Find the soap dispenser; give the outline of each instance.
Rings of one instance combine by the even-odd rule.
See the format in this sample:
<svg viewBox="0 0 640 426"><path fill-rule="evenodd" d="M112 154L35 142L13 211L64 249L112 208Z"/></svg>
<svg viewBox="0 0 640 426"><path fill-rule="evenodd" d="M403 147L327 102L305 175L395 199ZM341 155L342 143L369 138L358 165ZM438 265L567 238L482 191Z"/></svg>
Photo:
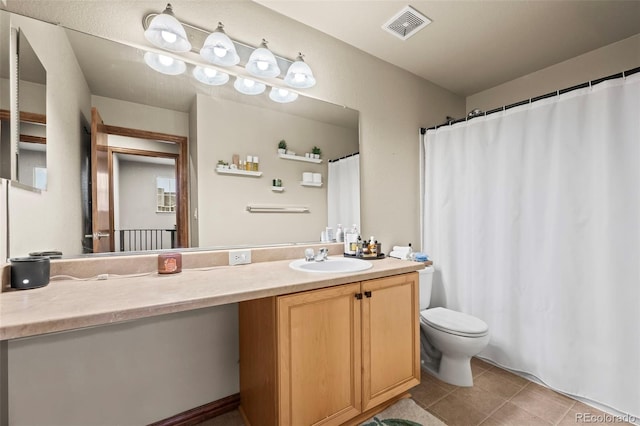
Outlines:
<svg viewBox="0 0 640 426"><path fill-rule="evenodd" d="M368 243L369 253L370 257L377 257L377 243L374 237L375 236L371 236L369 241Z"/></svg>
<svg viewBox="0 0 640 426"><path fill-rule="evenodd" d="M352 228L347 230L344 234L344 253L353 256L357 255L357 245L359 234L357 229L357 225L354 224Z"/></svg>

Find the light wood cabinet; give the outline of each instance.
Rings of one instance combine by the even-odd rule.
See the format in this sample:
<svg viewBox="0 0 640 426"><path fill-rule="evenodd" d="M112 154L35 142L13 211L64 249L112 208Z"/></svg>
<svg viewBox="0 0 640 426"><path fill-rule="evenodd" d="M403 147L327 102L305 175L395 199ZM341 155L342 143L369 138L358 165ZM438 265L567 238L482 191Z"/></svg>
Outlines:
<svg viewBox="0 0 640 426"><path fill-rule="evenodd" d="M418 273L413 273L362 282L362 290L364 295L362 307L363 406L362 411L366 411L406 391L419 383L420 373L420 347L418 277Z"/></svg>
<svg viewBox="0 0 640 426"><path fill-rule="evenodd" d="M247 421L252 425L340 425L402 394L419 383L420 371L419 349L418 284L417 272L282 296L241 302L239 307L240 323L240 375L241 409Z"/></svg>

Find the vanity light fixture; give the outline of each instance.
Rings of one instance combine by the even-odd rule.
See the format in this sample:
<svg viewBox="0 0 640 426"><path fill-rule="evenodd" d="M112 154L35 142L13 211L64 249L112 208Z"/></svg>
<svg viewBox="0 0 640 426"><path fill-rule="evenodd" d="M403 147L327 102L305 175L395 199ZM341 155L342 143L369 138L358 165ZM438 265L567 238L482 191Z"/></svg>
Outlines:
<svg viewBox="0 0 640 426"><path fill-rule="evenodd" d="M303 89L313 87L316 83L311 68L303 61L304 55L300 52L295 62L291 64L284 79L285 83L289 86L294 88Z"/></svg>
<svg viewBox="0 0 640 426"><path fill-rule="evenodd" d="M298 97L298 94L289 90L284 88L272 87L272 88L269 94L269 97L272 101L280 103L287 103L295 101Z"/></svg>
<svg viewBox="0 0 640 426"><path fill-rule="evenodd" d="M222 66L231 66L239 64L240 59L234 44L224 31L224 26L220 21L216 30L207 37L200 51L201 56L208 61L214 64Z"/></svg>
<svg viewBox="0 0 640 426"><path fill-rule="evenodd" d="M205 84L214 86L223 85L227 83L229 79L229 75L220 71L216 70L212 68L200 66L195 66L192 73L195 78L202 83Z"/></svg>
<svg viewBox="0 0 640 426"><path fill-rule="evenodd" d="M181 60L176 59L170 56L148 51L144 55L144 59L146 64L153 69L158 72L169 75L178 75L184 73L186 69L186 64Z"/></svg>
<svg viewBox="0 0 640 426"><path fill-rule="evenodd" d="M144 33L146 39L154 45L163 49L175 52L187 52L191 50L191 44L189 41L185 30L181 23L175 17L171 4L168 3L164 11L160 14L155 16Z"/></svg>
<svg viewBox="0 0 640 426"><path fill-rule="evenodd" d="M234 83L234 88L239 92L248 95L258 95L263 93L266 89L266 85L260 82L250 79L238 76Z"/></svg>
<svg viewBox="0 0 640 426"><path fill-rule="evenodd" d="M245 68L249 73L257 77L277 77L281 72L274 55L267 47L267 41L263 38L261 45L252 52L246 65Z"/></svg>
<svg viewBox="0 0 640 426"><path fill-rule="evenodd" d="M142 23L146 39L154 45L174 53L145 52L144 59L148 66L160 73L171 75L178 75L184 73L189 65L193 77L201 83L211 86L225 85L231 76L235 76L234 87L238 92L249 95L259 95L266 91L267 85L271 87L269 98L275 102L286 103L295 101L300 93L284 87L285 85L294 89L306 89L314 86L316 82L310 67L303 61L303 55L299 53L296 61L275 55L267 48L267 41L263 39L261 45L257 48L228 37L221 22L213 32L178 20L174 15L171 4L167 4L166 9L161 13L150 13L144 16ZM260 81L266 78L276 78L283 82L274 84ZM193 60L190 52L199 52L202 61ZM228 72L220 67L236 67L245 67L246 72L230 68ZM247 78L243 76L247 72L258 79ZM184 58L177 56L175 52L188 54ZM286 76L280 72L286 69ZM192 47L190 40L195 43Z"/></svg>

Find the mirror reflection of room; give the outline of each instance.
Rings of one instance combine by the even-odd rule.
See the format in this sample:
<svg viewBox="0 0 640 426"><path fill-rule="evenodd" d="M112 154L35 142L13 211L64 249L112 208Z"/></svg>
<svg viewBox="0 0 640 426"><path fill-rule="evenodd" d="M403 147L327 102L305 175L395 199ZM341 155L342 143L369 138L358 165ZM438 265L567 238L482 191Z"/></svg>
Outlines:
<svg viewBox="0 0 640 426"><path fill-rule="evenodd" d="M176 160L175 154L144 150L123 148L112 148L112 155L113 209L114 223L114 252L158 250L176 247ZM148 145L155 145L156 149L162 149L167 145L160 142L149 142ZM111 135L111 143L124 139ZM170 150L175 150L174 146L169 146Z"/></svg>
<svg viewBox="0 0 640 426"><path fill-rule="evenodd" d="M25 31L19 30L18 35L18 106L20 113L17 150L15 152L17 159L15 177L21 184L41 190L46 190L47 184L46 153L46 71L30 43Z"/></svg>
<svg viewBox="0 0 640 426"><path fill-rule="evenodd" d="M11 123L10 110L11 105L10 88L10 23L9 14L0 11L0 178L11 180L11 144L10 140L11 136L10 127Z"/></svg>
<svg viewBox="0 0 640 426"><path fill-rule="evenodd" d="M329 223L328 191L330 184L329 161L359 152L358 111L301 95L293 104L278 104L265 97L261 99L239 94L232 88L207 86L194 80L191 75L169 76L156 72L144 63L144 50L9 13L12 25L35 35L29 41L47 69L46 101L51 109L47 138L46 191L36 197L17 187L9 187L11 222L10 256L22 256L34 251L58 250L66 257L84 254L171 248L217 248L319 241L321 232ZM173 223L116 223L116 211L98 227L94 222L92 191L99 184L86 164L91 158L91 108L98 110L107 131L127 129L136 132L159 133L186 140L184 158L179 164L187 171L184 178L185 190L180 194L180 179L177 175L176 218ZM231 162L234 155L259 157L262 177L252 178L224 175L215 172L218 161ZM322 162L317 164L284 160L277 155L278 142L286 138L290 148L302 156L316 146L322 150ZM306 214L266 215L246 212L250 204L299 205L309 208ZM145 248L131 243L119 233L130 229L163 229L161 237ZM35 221L35 211L50 211L50 223L64 217L64 230ZM321 174L323 184L319 188L300 185L304 171ZM286 188L279 192L272 191L271 181L278 177ZM157 212L154 200L152 218L170 215ZM108 150L113 148L113 135L109 134ZM106 167L99 176L109 176ZM102 216L109 217L109 205Z"/></svg>

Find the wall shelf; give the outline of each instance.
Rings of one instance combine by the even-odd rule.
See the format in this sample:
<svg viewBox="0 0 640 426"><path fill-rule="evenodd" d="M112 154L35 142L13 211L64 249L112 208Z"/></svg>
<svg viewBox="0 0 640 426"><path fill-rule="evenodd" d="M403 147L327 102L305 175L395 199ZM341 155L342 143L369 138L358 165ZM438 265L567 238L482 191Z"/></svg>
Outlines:
<svg viewBox="0 0 640 426"><path fill-rule="evenodd" d="M306 182L302 181L301 183L300 181L300 185L304 186L315 187L322 187L322 183L310 182Z"/></svg>
<svg viewBox="0 0 640 426"><path fill-rule="evenodd" d="M272 186L272 191L275 192L284 192L285 188L283 187L278 187Z"/></svg>
<svg viewBox="0 0 640 426"><path fill-rule="evenodd" d="M215 169L218 174L225 174L243 176L258 177L262 176L263 172L257 171L248 171L236 169L225 169L217 167Z"/></svg>
<svg viewBox="0 0 640 426"><path fill-rule="evenodd" d="M318 164L322 163L322 159L317 159L309 158L302 156L286 154L278 153L278 156L283 159L293 160Z"/></svg>

